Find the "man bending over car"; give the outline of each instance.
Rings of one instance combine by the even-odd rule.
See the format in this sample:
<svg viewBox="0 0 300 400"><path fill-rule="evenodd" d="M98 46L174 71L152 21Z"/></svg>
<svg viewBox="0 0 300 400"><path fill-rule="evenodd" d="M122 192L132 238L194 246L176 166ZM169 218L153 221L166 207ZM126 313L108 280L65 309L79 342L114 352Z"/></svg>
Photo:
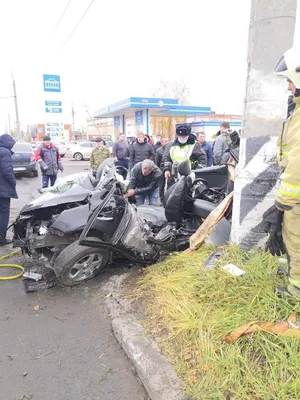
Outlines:
<svg viewBox="0 0 300 400"><path fill-rule="evenodd" d="M126 198L130 198L134 196L136 201L137 206L144 204L147 199L150 205L157 205L158 195L159 197L159 191L158 187L162 178L162 173L160 169L155 165L153 161L147 159L138 163L132 168L130 181L127 192L124 197Z"/></svg>

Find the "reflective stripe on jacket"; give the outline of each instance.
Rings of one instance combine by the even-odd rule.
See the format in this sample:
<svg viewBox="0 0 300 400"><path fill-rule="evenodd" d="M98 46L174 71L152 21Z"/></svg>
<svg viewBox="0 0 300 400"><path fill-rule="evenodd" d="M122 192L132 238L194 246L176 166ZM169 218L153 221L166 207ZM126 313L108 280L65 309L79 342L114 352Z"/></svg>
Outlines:
<svg viewBox="0 0 300 400"><path fill-rule="evenodd" d="M172 160L173 163L180 163L184 161L189 161L190 165L191 163L190 158L192 154L193 150L195 146L195 142L194 144L188 144L184 146L179 146L173 145L170 150L170 156Z"/></svg>
<svg viewBox="0 0 300 400"><path fill-rule="evenodd" d="M295 205L300 203L300 172L299 174L300 166L300 98L298 97L293 100L296 104L294 112L288 120L284 129L282 137L279 143L280 147L279 151L281 155L281 160L279 159L280 166L284 168L281 178L280 186L275 200L280 204L293 207Z"/></svg>

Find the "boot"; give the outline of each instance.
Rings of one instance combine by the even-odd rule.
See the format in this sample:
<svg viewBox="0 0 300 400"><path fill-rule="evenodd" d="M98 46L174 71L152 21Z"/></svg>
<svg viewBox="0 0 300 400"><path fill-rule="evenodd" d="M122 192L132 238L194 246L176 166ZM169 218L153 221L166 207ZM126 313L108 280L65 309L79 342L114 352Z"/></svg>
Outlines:
<svg viewBox="0 0 300 400"><path fill-rule="evenodd" d="M0 246L2 246L7 245L12 243L12 240L5 238L7 237L0 236Z"/></svg>
<svg viewBox="0 0 300 400"><path fill-rule="evenodd" d="M12 242L12 240L6 238L6 232L1 234L0 235L0 246L5 246L3 245L11 244Z"/></svg>

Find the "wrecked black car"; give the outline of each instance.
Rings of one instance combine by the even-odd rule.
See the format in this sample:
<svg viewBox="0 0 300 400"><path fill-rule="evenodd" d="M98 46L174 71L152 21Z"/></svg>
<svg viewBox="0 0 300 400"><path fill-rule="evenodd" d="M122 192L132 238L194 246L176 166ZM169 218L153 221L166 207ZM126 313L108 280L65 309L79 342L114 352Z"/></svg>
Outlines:
<svg viewBox="0 0 300 400"><path fill-rule="evenodd" d="M101 165L95 178L91 172L80 184L73 185L63 192L47 192L25 206L21 211L14 225L14 247L21 247L22 251L32 258L43 259L48 267L53 269L58 280L62 285L73 286L94 277L117 259L125 259L138 264L151 264L173 251L185 250L189 244L189 239L222 198L217 199L220 191L212 189L213 184L209 184L209 168L203 169L205 178L195 179L195 174L191 173L186 162L179 166L180 178L167 192L164 206L136 206L123 197L126 189L123 171L114 166L113 160L109 159ZM228 171L225 167L212 167L210 176L217 176L219 186L225 187L228 179ZM223 174L219 174L222 168Z"/></svg>

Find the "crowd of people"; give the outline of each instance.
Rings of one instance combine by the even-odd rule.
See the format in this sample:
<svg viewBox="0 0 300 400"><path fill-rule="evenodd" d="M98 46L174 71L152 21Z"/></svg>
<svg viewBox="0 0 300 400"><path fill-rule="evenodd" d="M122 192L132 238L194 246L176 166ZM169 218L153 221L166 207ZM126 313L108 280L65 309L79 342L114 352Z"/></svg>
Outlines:
<svg viewBox="0 0 300 400"><path fill-rule="evenodd" d="M213 144L206 142L206 136L204 132L197 132L197 135L192 134L190 124L184 124L177 126L175 140L171 141L166 137L157 136L155 145L150 138L142 132L138 132L134 143L130 145L127 143L125 135L121 133L118 140L113 147L112 155L115 159L116 165L120 165L124 166L130 170L130 182L126 196L128 198L135 198L136 204L139 205L146 203L153 205L157 205L159 197L162 203L166 185L171 184L176 174L176 167L180 162L189 161L191 169L208 167L215 165L226 164L230 156L228 150L232 145L232 138L239 138L238 133L230 130L230 124L224 121L216 135L216 140Z"/></svg>

